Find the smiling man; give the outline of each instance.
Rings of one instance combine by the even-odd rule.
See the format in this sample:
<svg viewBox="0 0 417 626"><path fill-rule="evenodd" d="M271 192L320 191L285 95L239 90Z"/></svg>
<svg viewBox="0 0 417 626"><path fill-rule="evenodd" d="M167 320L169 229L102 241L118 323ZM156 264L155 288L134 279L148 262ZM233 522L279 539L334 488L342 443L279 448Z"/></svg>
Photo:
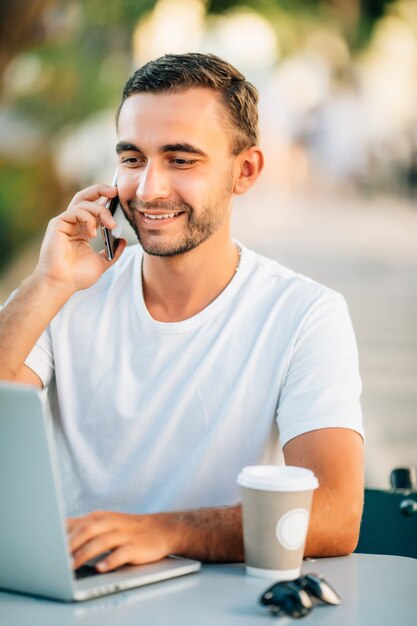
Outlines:
<svg viewBox="0 0 417 626"><path fill-rule="evenodd" d="M118 186L98 184L78 192L67 209L49 223L36 268L0 313L0 378L47 388L59 452L74 568L106 552L96 567L103 572L126 563L148 563L172 553L207 560L227 561L243 559L242 525L236 476L243 466L263 462L285 463L312 468L321 483L315 495L305 554L327 556L347 554L356 547L362 508L363 482L363 448L357 349L345 302L340 295L253 252L231 238L230 223L233 195L245 193L257 180L264 158L258 145L257 91L236 69L213 55L166 55L141 67L127 82L117 117ZM116 225L104 202L117 195L140 244L128 247L121 238L112 262L89 246L101 221L108 229Z"/></svg>

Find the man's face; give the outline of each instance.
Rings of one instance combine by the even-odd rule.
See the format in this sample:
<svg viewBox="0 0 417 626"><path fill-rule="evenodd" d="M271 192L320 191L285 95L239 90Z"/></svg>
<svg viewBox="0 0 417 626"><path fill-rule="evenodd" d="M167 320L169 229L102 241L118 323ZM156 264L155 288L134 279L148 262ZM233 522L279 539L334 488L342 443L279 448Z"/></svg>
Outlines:
<svg viewBox="0 0 417 626"><path fill-rule="evenodd" d="M235 159L231 153L232 131L226 128L226 114L215 93L210 89L194 88L179 94L137 94L130 97L124 102L119 116L117 150L119 158L118 193L126 217L135 231L141 245L148 254L162 256L173 256L193 249L223 227L227 228L230 215Z"/></svg>

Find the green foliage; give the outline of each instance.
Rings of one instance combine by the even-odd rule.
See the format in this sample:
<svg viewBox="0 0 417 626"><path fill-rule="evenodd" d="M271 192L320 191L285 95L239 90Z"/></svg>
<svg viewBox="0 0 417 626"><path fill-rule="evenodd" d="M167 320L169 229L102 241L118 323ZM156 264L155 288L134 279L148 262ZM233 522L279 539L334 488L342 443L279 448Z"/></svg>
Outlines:
<svg viewBox="0 0 417 626"><path fill-rule="evenodd" d="M354 48L362 48L366 46L370 39L375 25L382 16L386 13L389 8L396 0L362 0L361 5L361 10L359 22L354 37Z"/></svg>
<svg viewBox="0 0 417 626"><path fill-rule="evenodd" d="M121 26L131 33L138 20L143 14L148 12L154 8L157 0L107 0L104 4L102 0L86 0L83 4L84 12L86 20L86 24L92 27L109 28L113 28L116 26Z"/></svg>
<svg viewBox="0 0 417 626"><path fill-rule="evenodd" d="M22 245L33 238L39 231L40 227L45 228L47 221L60 210L60 202L62 202L62 193L51 174L51 163L46 158L40 158L37 162L26 164L21 164L9 162L0 162L0 270L4 269Z"/></svg>
<svg viewBox="0 0 417 626"><path fill-rule="evenodd" d="M80 17L78 27L70 37L63 33L59 36L49 38L30 52L40 61L42 67L43 81L38 90L17 98L13 103L16 110L27 119L32 119L48 133L52 133L68 123L78 122L94 112L118 102L123 85L130 70L131 38L132 31L145 8L153 7L154 1L144 2L106 2L106 11L103 10L103 4L93 0L88 0L81 4L83 11ZM103 69L104 64L113 54L125 59L125 72L110 78Z"/></svg>
<svg viewBox="0 0 417 626"><path fill-rule="evenodd" d="M80 121L93 112L109 106L109 102L116 102L119 97L125 77L120 76L118 81L113 82L106 81L100 70L106 56L101 54L89 44L80 40L70 41L60 47L48 44L38 51L37 55L41 62L45 79L41 88L33 93L29 93L15 100L14 109L27 119L32 119L49 134L61 128L66 124Z"/></svg>

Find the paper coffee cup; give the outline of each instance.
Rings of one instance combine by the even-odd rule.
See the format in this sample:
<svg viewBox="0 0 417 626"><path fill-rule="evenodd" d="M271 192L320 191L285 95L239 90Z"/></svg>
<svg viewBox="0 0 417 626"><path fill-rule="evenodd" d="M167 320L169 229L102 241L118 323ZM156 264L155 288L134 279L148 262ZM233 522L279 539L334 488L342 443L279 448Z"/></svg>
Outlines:
<svg viewBox="0 0 417 626"><path fill-rule="evenodd" d="M318 480L312 471L305 468L289 466L249 466L242 469L237 481L241 488L245 559L248 574L282 580L296 579L300 574L314 489L318 488Z"/></svg>

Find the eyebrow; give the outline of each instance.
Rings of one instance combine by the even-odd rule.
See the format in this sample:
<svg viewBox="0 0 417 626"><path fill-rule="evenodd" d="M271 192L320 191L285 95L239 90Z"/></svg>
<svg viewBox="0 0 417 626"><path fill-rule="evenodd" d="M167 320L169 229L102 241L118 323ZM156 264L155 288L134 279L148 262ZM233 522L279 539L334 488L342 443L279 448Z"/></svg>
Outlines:
<svg viewBox="0 0 417 626"><path fill-rule="evenodd" d="M168 144L164 145L159 148L159 153L163 154L171 152L177 152L193 154L202 156L207 157L206 153L200 149L190 144L186 143L175 143L173 144ZM143 154L141 148L131 143L119 142L116 146L116 153L119 154L123 152L132 151L138 152Z"/></svg>
<svg viewBox="0 0 417 626"><path fill-rule="evenodd" d="M124 142L118 142L116 146L116 153L119 154L122 152L133 151L137 152L141 152L141 151L138 147L133 144Z"/></svg>
<svg viewBox="0 0 417 626"><path fill-rule="evenodd" d="M206 157L208 155L200 149L190 144L186 143L176 143L174 144L168 144L161 147L159 151L162 153L173 152L181 152L198 155Z"/></svg>

